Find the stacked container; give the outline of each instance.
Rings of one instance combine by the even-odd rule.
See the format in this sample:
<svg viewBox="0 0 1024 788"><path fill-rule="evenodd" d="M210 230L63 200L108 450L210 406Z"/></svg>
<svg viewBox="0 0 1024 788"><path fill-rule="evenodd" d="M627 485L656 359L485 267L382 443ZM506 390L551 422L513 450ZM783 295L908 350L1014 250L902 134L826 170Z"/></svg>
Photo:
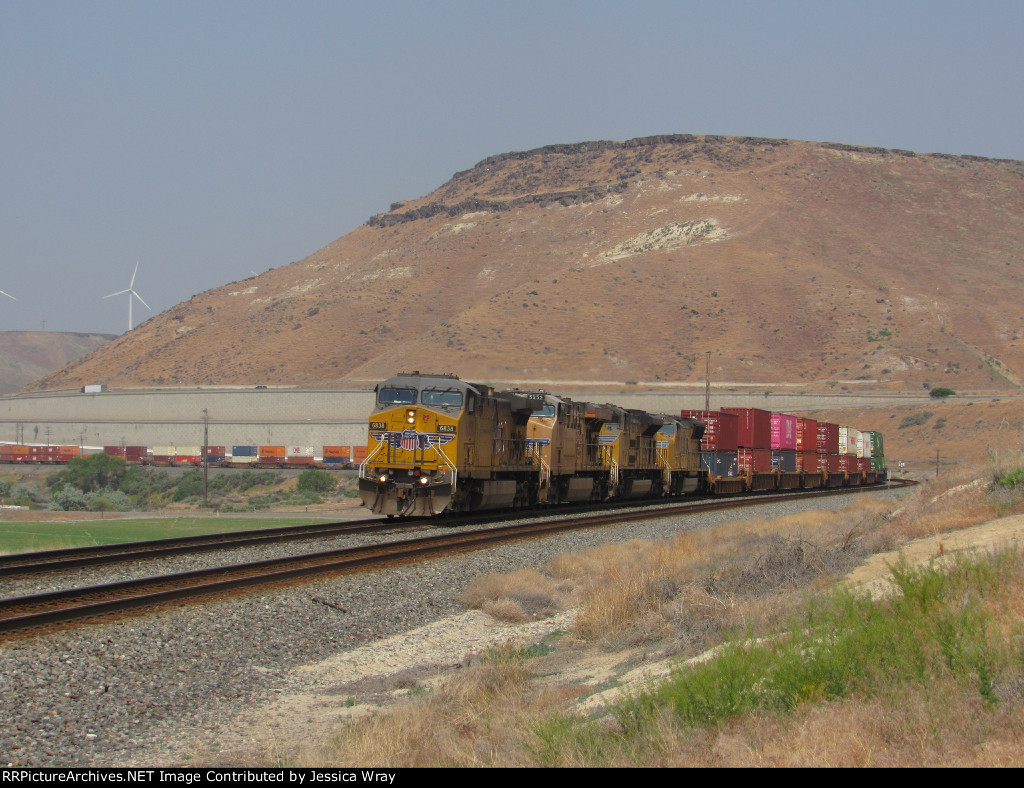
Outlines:
<svg viewBox="0 0 1024 788"><path fill-rule="evenodd" d="M772 468L772 414L768 411L752 408L723 408L723 412L732 413L739 417L737 435L738 446L737 455L737 466L740 473L752 472L759 473L771 472Z"/></svg>
<svg viewBox="0 0 1024 788"><path fill-rule="evenodd" d="M291 446L287 448L286 461L286 465L308 466L312 466L315 461L314 453L315 451L313 447L299 447Z"/></svg>
<svg viewBox="0 0 1024 788"><path fill-rule="evenodd" d="M771 417L771 429L772 469L791 473L797 471L797 429L798 421L797 417L791 415L772 412Z"/></svg>
<svg viewBox="0 0 1024 788"><path fill-rule="evenodd" d="M263 445L258 447L258 463L263 464L282 464L285 462L286 450L284 446L270 445Z"/></svg>
<svg viewBox="0 0 1024 788"><path fill-rule="evenodd" d="M201 465L202 461L202 447L198 446L188 446L186 447L177 447L175 460L176 464L184 464Z"/></svg>
<svg viewBox="0 0 1024 788"><path fill-rule="evenodd" d="M701 440L701 465L713 477L720 478L735 477L737 473L737 448L739 417L735 414L725 412L696 410L681 410L681 417L698 420L705 424L705 430Z"/></svg>
<svg viewBox="0 0 1024 788"><path fill-rule="evenodd" d="M254 465L258 462L259 454L257 446L243 445L245 446L233 446L231 456L231 465Z"/></svg>

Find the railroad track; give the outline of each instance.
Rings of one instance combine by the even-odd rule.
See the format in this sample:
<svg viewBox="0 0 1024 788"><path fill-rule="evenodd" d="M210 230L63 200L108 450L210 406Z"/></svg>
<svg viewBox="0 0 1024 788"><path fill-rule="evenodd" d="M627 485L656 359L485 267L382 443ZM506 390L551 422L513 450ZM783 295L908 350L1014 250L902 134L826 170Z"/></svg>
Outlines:
<svg viewBox="0 0 1024 788"><path fill-rule="evenodd" d="M395 528L395 524L375 518L364 520L231 532L45 551L0 556L0 577L46 573L109 564L275 543L362 533L371 533Z"/></svg>
<svg viewBox="0 0 1024 788"><path fill-rule="evenodd" d="M379 568L403 562L414 561L577 529L601 527L644 519L683 516L768 503L778 497L753 496L741 499L727 499L564 517L470 531L460 529L437 535L211 568L12 598L0 599L0 633L23 632L50 625L248 588L290 582L316 575ZM879 487L816 490L792 497L811 498L862 491L879 491Z"/></svg>

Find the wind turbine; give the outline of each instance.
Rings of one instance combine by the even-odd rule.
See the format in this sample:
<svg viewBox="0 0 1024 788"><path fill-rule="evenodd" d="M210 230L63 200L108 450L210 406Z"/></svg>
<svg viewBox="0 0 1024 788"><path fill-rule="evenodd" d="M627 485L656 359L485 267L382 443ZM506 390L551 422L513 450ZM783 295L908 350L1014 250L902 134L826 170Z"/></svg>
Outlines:
<svg viewBox="0 0 1024 788"><path fill-rule="evenodd" d="M130 281L129 288L102 297L107 298L127 293L129 294L128 325L128 331L132 331L132 297L137 298L147 309L151 309L133 288L134 280L138 269L139 263L137 262Z"/></svg>

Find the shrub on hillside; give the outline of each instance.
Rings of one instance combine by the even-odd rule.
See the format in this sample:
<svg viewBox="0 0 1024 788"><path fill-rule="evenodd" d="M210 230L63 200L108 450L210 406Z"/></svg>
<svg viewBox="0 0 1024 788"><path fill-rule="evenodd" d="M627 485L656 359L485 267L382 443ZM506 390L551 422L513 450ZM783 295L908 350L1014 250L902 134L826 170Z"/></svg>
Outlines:
<svg viewBox="0 0 1024 788"><path fill-rule="evenodd" d="M324 493L333 492L337 486L337 482L333 475L326 471L315 469L307 469L300 474L297 480L296 489L301 492Z"/></svg>

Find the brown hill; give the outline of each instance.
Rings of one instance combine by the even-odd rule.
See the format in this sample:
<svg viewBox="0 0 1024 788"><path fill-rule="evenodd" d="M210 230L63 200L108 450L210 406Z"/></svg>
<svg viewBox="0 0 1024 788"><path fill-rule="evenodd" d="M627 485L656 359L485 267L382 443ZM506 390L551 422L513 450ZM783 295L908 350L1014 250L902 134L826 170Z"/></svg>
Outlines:
<svg viewBox="0 0 1024 788"><path fill-rule="evenodd" d="M913 390L940 385L960 390L1018 388L1024 376L1024 272L1024 162L783 140L676 135L626 141L560 145L490 157L423 198L400 203L304 260L201 294L153 318L83 359L35 382L32 388L61 388L89 383L126 384L273 383L329 386L376 380L402 369L453 371L465 378L498 381L702 381L706 351L712 351L715 381L799 383L814 391L837 386Z"/></svg>
<svg viewBox="0 0 1024 788"><path fill-rule="evenodd" d="M59 369L89 353L115 338L113 334L93 334L57 332L8 331L0 333L0 395L13 393L40 377Z"/></svg>

